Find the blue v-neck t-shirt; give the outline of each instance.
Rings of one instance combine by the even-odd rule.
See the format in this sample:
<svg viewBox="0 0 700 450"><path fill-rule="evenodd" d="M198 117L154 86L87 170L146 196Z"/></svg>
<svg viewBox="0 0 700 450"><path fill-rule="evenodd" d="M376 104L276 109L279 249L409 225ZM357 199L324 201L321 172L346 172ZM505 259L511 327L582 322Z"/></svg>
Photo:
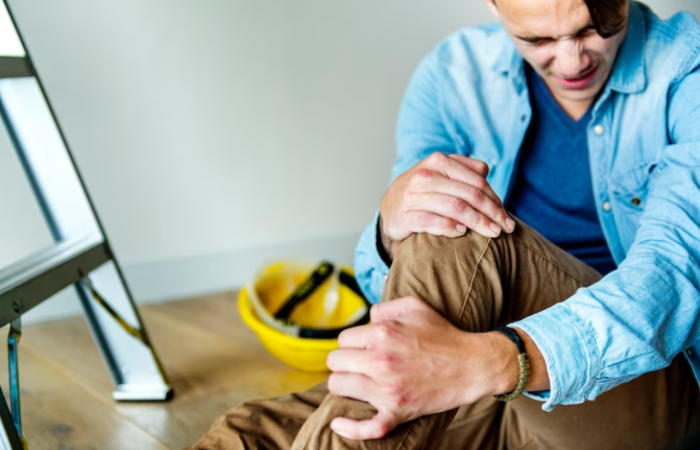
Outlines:
<svg viewBox="0 0 700 450"><path fill-rule="evenodd" d="M529 67L526 71L533 113L531 122L522 147L513 189L506 203L509 210L552 242L604 274L611 272L616 266L606 243L596 210L592 184L587 137L587 126L591 116L590 108L578 122L568 116L551 94L541 77Z"/></svg>

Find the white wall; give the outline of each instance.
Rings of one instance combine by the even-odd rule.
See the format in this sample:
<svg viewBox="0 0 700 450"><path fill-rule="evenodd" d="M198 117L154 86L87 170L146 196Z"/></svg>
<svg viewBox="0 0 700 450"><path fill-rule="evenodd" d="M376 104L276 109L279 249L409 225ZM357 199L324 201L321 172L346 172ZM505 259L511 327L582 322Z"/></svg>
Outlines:
<svg viewBox="0 0 700 450"><path fill-rule="evenodd" d="M20 27L114 247L138 300L154 300L240 285L262 259L308 252L350 262L354 242L376 207L384 189L392 160L395 118L403 90L415 65L439 40L457 27L491 20L480 0L199 0L115 0L104 2L85 0L11 0ZM0 249L13 247L13 252L0 251L0 266L47 243L48 234L37 225L37 211L27 199L27 186L12 201L0 198L1 215L12 220L0 220ZM683 6L700 15L698 0L657 0L649 3L666 17ZM14 170L7 154L0 159L0 197L6 197L17 176L5 178L4 172ZM74 305L48 305L44 316L73 311Z"/></svg>

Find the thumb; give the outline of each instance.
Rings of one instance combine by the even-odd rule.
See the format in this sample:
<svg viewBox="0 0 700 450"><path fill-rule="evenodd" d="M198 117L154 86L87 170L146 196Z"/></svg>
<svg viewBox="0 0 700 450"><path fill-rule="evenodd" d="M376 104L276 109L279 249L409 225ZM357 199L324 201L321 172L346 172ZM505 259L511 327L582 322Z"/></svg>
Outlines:
<svg viewBox="0 0 700 450"><path fill-rule="evenodd" d="M380 411L372 419L360 421L341 417L333 419L330 425L331 429L339 435L349 439L358 440L378 439L385 436L398 425L398 422L392 413Z"/></svg>

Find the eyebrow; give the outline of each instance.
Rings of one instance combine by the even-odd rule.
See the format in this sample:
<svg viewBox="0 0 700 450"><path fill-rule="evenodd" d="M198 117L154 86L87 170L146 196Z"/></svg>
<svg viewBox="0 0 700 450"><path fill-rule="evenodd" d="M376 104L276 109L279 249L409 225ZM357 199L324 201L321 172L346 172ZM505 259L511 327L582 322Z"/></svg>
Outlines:
<svg viewBox="0 0 700 450"><path fill-rule="evenodd" d="M530 36L521 36L515 35L516 38L523 41L531 43L535 43L539 41L546 40L554 40L550 37ZM591 23L578 30L574 35L579 36L590 30L595 30L595 26Z"/></svg>

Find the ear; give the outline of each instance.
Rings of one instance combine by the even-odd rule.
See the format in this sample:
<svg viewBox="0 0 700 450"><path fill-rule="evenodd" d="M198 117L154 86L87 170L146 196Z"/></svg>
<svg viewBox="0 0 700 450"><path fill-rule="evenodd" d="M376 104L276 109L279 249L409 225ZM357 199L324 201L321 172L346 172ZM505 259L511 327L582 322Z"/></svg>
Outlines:
<svg viewBox="0 0 700 450"><path fill-rule="evenodd" d="M493 15L498 19L500 19L500 16L499 11L494 1L495 0L483 0L486 5Z"/></svg>

